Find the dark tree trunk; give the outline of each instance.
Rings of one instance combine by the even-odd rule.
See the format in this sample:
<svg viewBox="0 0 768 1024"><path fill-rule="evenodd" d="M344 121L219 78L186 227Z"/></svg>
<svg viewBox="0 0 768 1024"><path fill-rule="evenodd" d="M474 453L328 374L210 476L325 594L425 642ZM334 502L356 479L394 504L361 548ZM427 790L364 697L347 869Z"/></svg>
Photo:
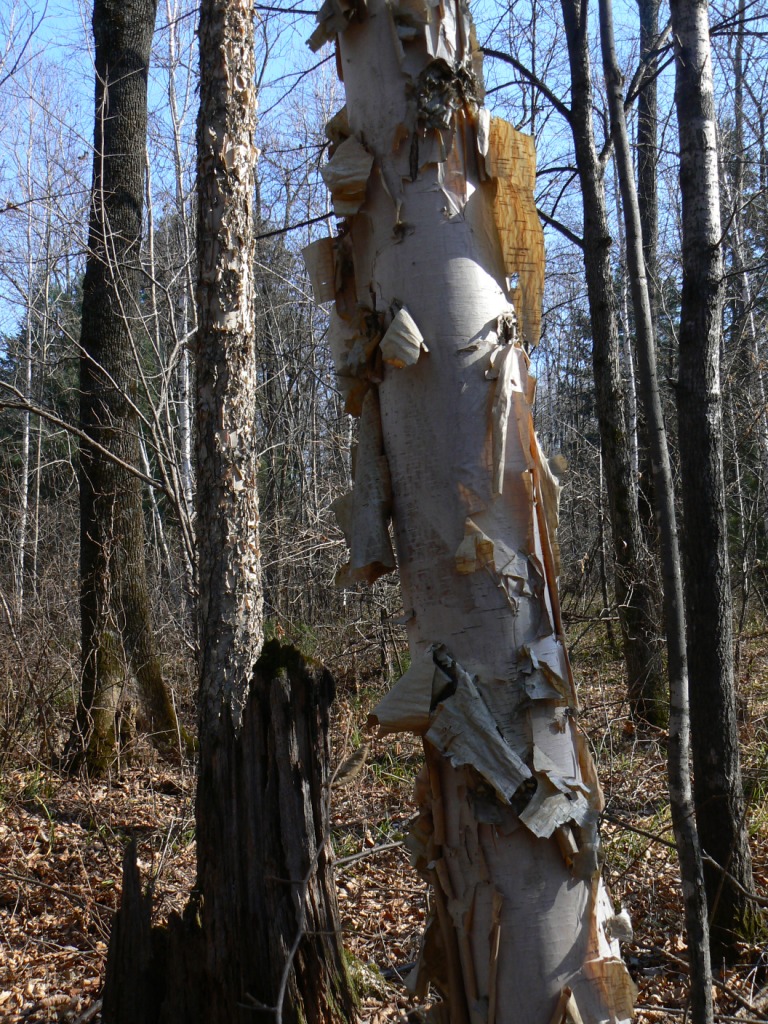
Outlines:
<svg viewBox="0 0 768 1024"><path fill-rule="evenodd" d="M713 1011L707 906L701 850L695 822L690 770L689 687L683 593L673 481L656 368L655 339L644 256L640 211L625 116L623 85L615 47L611 0L599 0L601 41L607 95L626 231L628 270L630 278L637 342L640 393L646 417L650 444L650 459L654 474L655 511L659 528L670 695L668 758L669 796L681 873L691 979L691 1009L693 1024L711 1024Z"/></svg>
<svg viewBox="0 0 768 1024"><path fill-rule="evenodd" d="M125 852L123 864L123 889L120 909L115 919L110 937L107 961L102 1013L103 1020L116 1024L140 1024L151 1019L152 1003L160 985L163 974L161 962L153 954L153 937L151 925L152 890L143 891L137 863L136 841L131 841Z"/></svg>
<svg viewBox="0 0 768 1024"><path fill-rule="evenodd" d="M144 553L145 537L140 479L130 471L140 463L136 406L137 355L144 333L140 304L140 250L147 117L146 102L148 68L157 0L96 0L93 17L96 75L94 158L88 255L83 290L80 372L80 421L85 433L113 456L113 460L84 443L80 453L82 693L68 750L77 764L84 760L92 771L106 771L115 755L120 699L128 671L136 677L155 743L170 754L177 748L177 724L154 649Z"/></svg>
<svg viewBox="0 0 768 1024"><path fill-rule="evenodd" d="M636 141L637 163L637 192L648 293L656 339L658 339L659 292L658 236L658 201L657 168L658 161L657 128L658 120L657 83L658 59L653 49L658 45L659 0L637 0L640 25L640 56L645 65L643 85L637 99L637 132ZM657 547L653 519L654 496L653 491L654 469L649 449L650 442L644 420L641 416L638 432L640 445L638 493L641 526L647 544L653 551Z"/></svg>
<svg viewBox="0 0 768 1024"><path fill-rule="evenodd" d="M656 323L658 302L658 207L657 174L658 151L657 144L657 88L656 75L659 61L652 51L658 41L658 26L659 0L637 0L639 12L641 60L645 62L644 83L637 100L637 193L648 291L654 324Z"/></svg>
<svg viewBox="0 0 768 1024"><path fill-rule="evenodd" d="M696 815L703 851L718 863L748 892L754 891L740 768L732 644L732 611L725 500L720 372L721 314L723 283L715 113L706 0L673 0L671 7L673 34L677 47L675 99L678 113L682 210L683 280L679 342L680 351L677 396L684 519L683 539ZM712 927L713 954L719 958L732 952L737 939L753 934L759 917L754 904L716 867L704 865Z"/></svg>
<svg viewBox="0 0 768 1024"><path fill-rule="evenodd" d="M644 547L631 471L629 440L620 368L617 311L610 258L611 243L604 193L603 170L596 151L592 123L592 90L587 29L587 0L561 0L570 62L572 99L570 117L583 200L584 218L584 258L593 342L593 365L597 408L614 547L616 592L632 714L639 720L659 724L664 721L667 700L656 611L648 553Z"/></svg>

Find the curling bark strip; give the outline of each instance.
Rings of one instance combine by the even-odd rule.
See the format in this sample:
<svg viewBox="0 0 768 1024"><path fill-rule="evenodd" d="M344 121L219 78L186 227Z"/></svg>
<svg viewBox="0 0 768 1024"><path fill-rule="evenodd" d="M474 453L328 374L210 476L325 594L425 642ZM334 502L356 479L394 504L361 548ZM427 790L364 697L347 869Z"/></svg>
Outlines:
<svg viewBox="0 0 768 1024"><path fill-rule="evenodd" d="M418 818L409 842L415 865L434 887L433 912L410 985L425 998L430 982L441 995L432 1019L475 1024L551 1024L626 1020L632 1016L633 987L619 954L618 938L627 935L627 915L616 915L600 879L598 823L603 797L577 717L578 705L565 649L557 595L557 479L539 446L531 419L535 387L526 350L538 341L544 266L543 236L534 206L534 143L484 108L481 59L469 13L460 2L435 7L426 0L326 0L310 46L334 39L348 106L329 122L330 158L323 172L341 222L336 238L320 240L304 251L318 300L333 300L331 343L348 412L362 416L353 491L335 505L351 552L337 582L372 581L395 565L387 521L392 518L412 660L411 667L371 715L382 733L410 730L424 737L426 766L417 782Z"/></svg>

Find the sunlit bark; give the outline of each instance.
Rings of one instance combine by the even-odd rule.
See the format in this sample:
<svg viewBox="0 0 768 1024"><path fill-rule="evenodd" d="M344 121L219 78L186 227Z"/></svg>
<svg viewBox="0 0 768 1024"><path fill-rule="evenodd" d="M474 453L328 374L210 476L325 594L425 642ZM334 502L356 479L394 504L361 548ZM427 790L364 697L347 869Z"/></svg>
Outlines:
<svg viewBox="0 0 768 1024"><path fill-rule="evenodd" d="M689 685L685 640L686 634L674 486L656 367L655 334L643 247L643 234L624 107L623 83L616 53L611 0L600 0L600 32L609 112L626 229L628 269L630 279L638 355L639 385L645 413L653 475L654 505L660 540L670 700L668 747L668 772L670 803L681 872L690 965L692 1018L695 1024L710 1024L713 1018L712 987L706 895L701 850L695 822L690 769L690 740Z"/></svg>
<svg viewBox="0 0 768 1024"><path fill-rule="evenodd" d="M335 36L349 106L327 126L333 149L323 173L343 223L337 238L318 241L305 252L318 299L335 299L330 338L348 410L362 417L352 493L335 504L351 550L339 582L371 581L394 565L387 522L392 515L412 666L372 713L383 733L411 729L425 738L426 767L416 784L420 815L409 841L416 864L433 885L433 911L411 986L425 996L430 981L443 997L445 1020L497 1023L623 1020L631 1014L632 986L618 953L618 919L600 882L597 824L602 796L577 719L578 706L564 646L557 596L557 482L537 443L531 415L534 388L525 347L538 341L544 241L533 202L534 144L484 109L480 59L468 13L462 5L392 4L377 0L339 16L327 3L312 43Z"/></svg>

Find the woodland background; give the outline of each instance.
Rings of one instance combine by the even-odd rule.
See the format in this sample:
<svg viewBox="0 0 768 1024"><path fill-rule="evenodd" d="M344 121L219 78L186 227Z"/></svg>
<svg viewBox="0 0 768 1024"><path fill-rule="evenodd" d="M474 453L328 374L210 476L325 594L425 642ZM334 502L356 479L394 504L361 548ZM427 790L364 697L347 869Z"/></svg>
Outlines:
<svg viewBox="0 0 768 1024"><path fill-rule="evenodd" d="M0 11L0 443L0 797L3 803L0 878L0 1011L23 1020L96 1019L99 978L125 837L139 838L142 863L157 879L160 914L174 904L193 869L192 766L180 734L177 766L159 760L141 729L141 706L126 670L123 746L107 781L68 779L54 772L75 715L80 687L78 537L78 375L80 315L91 183L92 81L88 9L76 13L8 3ZM262 442L260 493L266 635L288 639L332 668L339 682L334 754L339 763L366 741L372 746L358 787L338 789L334 834L341 868L340 897L355 956L397 978L394 968L413 959L424 895L400 848L417 754L409 744L365 739L366 708L408 665L395 578L340 592L333 582L346 550L329 505L348 489L355 424L344 412L326 345L327 313L315 305L300 255L302 247L334 227L320 168L327 142L323 126L342 103L332 56L306 50L315 10L257 4L259 127L257 276L258 421ZM547 280L541 344L532 357L538 381L537 427L544 449L567 465L560 510L561 598L577 675L584 686L585 718L606 786L609 883L633 915L638 939L629 952L648 1019L678 1019L686 1000L679 905L663 784L663 734L637 728L628 717L619 650L613 550L594 394L590 326L580 246L582 208L569 131L551 98L569 100L570 79L559 4L513 0L474 9L480 42L517 63L485 58L487 93L495 111L537 139L537 202L547 226ZM768 82L768 7L759 0L710 6L717 93L726 284L721 362L739 714L757 888L765 893L768 808L768 630L768 416L764 394L768 215L765 92ZM190 340L195 331L194 192L197 42L195 5L168 1L160 7L152 61L143 254L145 327L136 353L143 473L165 485L144 492L152 614L166 684L185 730L195 726L196 653ZM670 52L663 38L659 46L657 341L667 420L676 465L675 387L681 275L678 161ZM604 175L611 223L614 286L619 305L624 387L641 498L647 491L634 385L633 333L617 182L610 162ZM720 1013L759 1015L752 998L765 982L765 953L754 945L721 978ZM618 45L627 82L632 80L641 54L636 7L616 5ZM594 49L595 125L599 148L607 142L607 117L598 49ZM393 997L378 975L367 981L371 1018ZM644 508L646 532L653 536L652 514Z"/></svg>

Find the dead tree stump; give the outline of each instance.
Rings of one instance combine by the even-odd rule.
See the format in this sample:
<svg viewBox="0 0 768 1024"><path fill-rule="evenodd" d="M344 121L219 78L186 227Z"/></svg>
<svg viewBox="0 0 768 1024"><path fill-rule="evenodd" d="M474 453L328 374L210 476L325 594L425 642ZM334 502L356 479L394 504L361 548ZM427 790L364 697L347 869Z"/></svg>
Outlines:
<svg viewBox="0 0 768 1024"><path fill-rule="evenodd" d="M329 834L329 710L334 690L333 678L323 667L309 662L294 648L268 642L257 666L240 733L220 728L214 749L201 738L201 761L197 800L198 879L183 915L149 931L150 905L138 882L134 856L126 859L123 901L114 926L107 967L104 1001L104 1024L284 1024L341 1024L355 1018L355 1000L343 958ZM136 990L142 984L146 997Z"/></svg>

